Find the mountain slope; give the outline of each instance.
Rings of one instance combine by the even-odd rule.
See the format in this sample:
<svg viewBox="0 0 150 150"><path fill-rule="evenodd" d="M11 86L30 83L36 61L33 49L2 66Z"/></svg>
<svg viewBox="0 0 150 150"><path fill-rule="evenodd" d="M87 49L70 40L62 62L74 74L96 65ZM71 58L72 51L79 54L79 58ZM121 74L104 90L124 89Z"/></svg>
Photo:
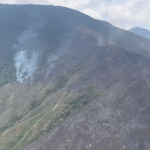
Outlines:
<svg viewBox="0 0 150 150"><path fill-rule="evenodd" d="M2 68L0 95L0 110L1 114L0 119L0 150L17 150L22 148L26 150L39 150L87 149L126 149L148 149L149 141L149 95L149 88L150 42L148 39L136 35L132 33L115 27L109 23L97 20L76 11L62 7L26 5L22 6L17 5L0 5L0 26L1 32L0 43L1 47L0 52L1 59L0 64ZM35 141L37 142L30 144Z"/></svg>
<svg viewBox="0 0 150 150"><path fill-rule="evenodd" d="M144 37L150 39L150 31L146 29L138 27L135 27L129 30L130 31L134 33Z"/></svg>
<svg viewBox="0 0 150 150"><path fill-rule="evenodd" d="M93 56L89 57L87 65L83 68L88 68L88 71L83 74L72 86L75 87L81 91L80 85L84 87L94 83L101 92L95 99L80 111L69 119L63 123L57 128L53 130L48 134L44 137L39 139L38 141L22 149L25 150L35 150L39 149L46 150L52 149L50 150L63 150L80 149L82 150L87 149L91 149L95 150L100 149L114 150L119 149L134 149L132 150L140 149L149 150L149 128L150 120L148 120L150 103L149 104L150 90L150 85L149 87L150 79L149 77L150 73L149 67L150 59L146 60L140 56L135 54L130 53L122 49L111 46L105 46L103 47L99 47L99 50L95 57ZM93 63L93 65L88 66Z"/></svg>

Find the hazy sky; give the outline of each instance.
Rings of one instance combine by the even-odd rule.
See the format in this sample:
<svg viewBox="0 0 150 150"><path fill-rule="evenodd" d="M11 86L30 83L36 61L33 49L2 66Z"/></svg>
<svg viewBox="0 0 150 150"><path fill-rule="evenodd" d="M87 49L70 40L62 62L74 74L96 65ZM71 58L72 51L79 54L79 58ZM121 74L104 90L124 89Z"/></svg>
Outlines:
<svg viewBox="0 0 150 150"><path fill-rule="evenodd" d="M135 26L139 26L150 29L150 0L0 0L0 3L19 4L43 4L48 5L50 4L63 6L75 9L87 14L97 19L104 20L105 20L121 28L129 29L130 28Z"/></svg>

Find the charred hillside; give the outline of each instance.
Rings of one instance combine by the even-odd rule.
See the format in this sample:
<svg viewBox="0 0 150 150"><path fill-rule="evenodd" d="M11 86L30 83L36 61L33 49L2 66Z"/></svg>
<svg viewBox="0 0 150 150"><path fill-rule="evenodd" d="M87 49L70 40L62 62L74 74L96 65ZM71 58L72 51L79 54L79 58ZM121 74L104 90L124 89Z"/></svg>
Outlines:
<svg viewBox="0 0 150 150"><path fill-rule="evenodd" d="M149 130L150 122L149 118L150 112L150 104L149 100L150 96L150 49L150 40L127 31L118 28L106 22L94 19L77 11L62 7L33 5L0 5L0 66L1 70L0 75L0 115L0 150L74 150L78 149L83 150L87 149L92 150L117 150L121 149L128 150L128 149L135 150L149 150L150 138Z"/></svg>
<svg viewBox="0 0 150 150"><path fill-rule="evenodd" d="M117 28L106 22L92 19L92 18L81 13L77 11L61 7L50 6L46 6L24 5L23 6L17 5L0 5L0 44L1 48L0 53L0 63L1 71L0 84L1 86L5 84L16 80L15 77L15 72L14 61L20 60L18 57L22 56L24 60L22 63L27 64L26 57L31 61L28 63L34 62L32 68L35 68L32 70L26 67L26 74L31 77L34 73L36 71L46 67L49 65L49 56L54 55L53 61L55 61L59 55L63 54L62 50L68 43L68 41L78 37L84 25L85 27L95 31L97 33L96 38L91 35L88 40L94 44L99 42L99 44L104 44L106 40L102 39L107 39L107 44L109 40L109 42L133 52L147 55L149 47L149 41L133 34ZM37 58L36 62L32 60ZM15 61L15 65L19 65ZM82 26L82 28L79 32L79 30ZM21 52L25 50L27 52ZM97 35L100 34L101 36Z"/></svg>

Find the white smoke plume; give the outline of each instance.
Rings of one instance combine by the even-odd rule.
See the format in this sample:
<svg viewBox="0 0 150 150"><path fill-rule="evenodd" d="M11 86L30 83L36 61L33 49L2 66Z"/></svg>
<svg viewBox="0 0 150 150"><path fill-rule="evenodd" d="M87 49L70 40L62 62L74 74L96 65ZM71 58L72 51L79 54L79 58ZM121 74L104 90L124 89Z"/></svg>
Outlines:
<svg viewBox="0 0 150 150"><path fill-rule="evenodd" d="M38 56L35 52L32 52L30 58L28 58L27 51L25 50L23 51L21 51L16 54L14 58L15 62L16 72L17 81L21 83L19 84L27 84L29 81L31 85L33 82L33 77L34 73L38 68L37 64ZM30 78L30 82L29 80Z"/></svg>
<svg viewBox="0 0 150 150"><path fill-rule="evenodd" d="M38 58L38 54L37 50L35 51L38 47L37 41L36 40L36 36L37 38L38 34L33 26L27 30L22 32L18 38L17 37L18 44L14 45L14 48L17 49L18 53L14 56L15 65L16 69L16 73L17 81L21 83L19 84L26 84L28 78L28 83L30 79L30 84L34 83L33 82L33 77L34 73L38 68L37 64Z"/></svg>
<svg viewBox="0 0 150 150"><path fill-rule="evenodd" d="M59 59L59 56L55 54L53 54L49 57L48 61L49 67L45 76L45 78L46 80L49 74L50 74L52 70L55 66L55 62Z"/></svg>
<svg viewBox="0 0 150 150"><path fill-rule="evenodd" d="M25 84L25 85L30 83L31 85L33 82L33 78L36 70L37 72L38 68L38 64L39 60L38 60L41 49L41 45L39 45L39 41L38 40L39 34L46 25L46 23L42 16L41 16L39 11L35 9L31 10L29 10L29 12L27 14L29 18L29 23L26 28L27 29L23 30L17 38L17 44L13 45L13 48L16 49L17 53L14 57L14 60L16 69L16 73L17 81L21 84Z"/></svg>
<svg viewBox="0 0 150 150"><path fill-rule="evenodd" d="M38 57L40 52L39 51L40 47L37 40L38 34L38 29L42 28L44 25L44 24L40 22L41 23L34 24L20 34L17 39L18 43L13 46L18 52L14 57L15 65L16 69L16 73L17 81L21 83L19 84L27 84L27 80L29 82L30 79L30 84L34 83L33 82L33 76L35 72L38 68Z"/></svg>

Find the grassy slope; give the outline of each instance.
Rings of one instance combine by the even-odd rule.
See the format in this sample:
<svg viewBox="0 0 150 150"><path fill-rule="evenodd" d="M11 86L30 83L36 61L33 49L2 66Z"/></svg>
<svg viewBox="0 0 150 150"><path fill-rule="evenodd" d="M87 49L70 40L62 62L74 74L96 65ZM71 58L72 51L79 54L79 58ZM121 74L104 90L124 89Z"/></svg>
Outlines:
<svg viewBox="0 0 150 150"><path fill-rule="evenodd" d="M32 142L41 136L41 135L46 133L65 120L72 114L83 107L89 102L97 97L99 92L95 90L94 86L88 87L86 91L82 93L70 93L66 91L67 87L75 82L80 76L77 72L73 72L66 75L59 76L59 77L49 84L39 83L37 85L30 87L25 87L27 86L22 87L15 83L4 86L1 90L0 94L4 96L0 103L4 102L5 98L6 103L11 104L12 102L12 105L5 104L3 107L11 107L5 112L0 118L0 122L5 122L1 125L0 132L1 130L0 141L0 150L16 150ZM5 93L6 90L11 92L9 94ZM15 102L17 105L19 106L15 106ZM10 117L10 111L12 112Z"/></svg>

